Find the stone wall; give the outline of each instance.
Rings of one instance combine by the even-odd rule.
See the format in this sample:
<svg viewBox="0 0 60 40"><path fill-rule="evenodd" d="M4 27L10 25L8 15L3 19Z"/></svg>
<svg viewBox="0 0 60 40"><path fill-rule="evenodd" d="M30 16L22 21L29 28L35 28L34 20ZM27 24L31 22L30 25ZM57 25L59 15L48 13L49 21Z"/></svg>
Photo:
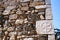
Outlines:
<svg viewBox="0 0 60 40"><path fill-rule="evenodd" d="M53 29L52 18L53 20L51 9L50 0L44 0L46 1L42 0L0 0L0 39L2 40L41 40L38 38L40 37L36 35L42 35L40 34L44 35L42 34L49 34L47 35L51 34L54 34L54 29L53 31L54 27ZM48 2L47 3L47 1L48 1ZM29 37L29 38L28 39L28 37ZM21 38L22 38L23 39L21 39Z"/></svg>

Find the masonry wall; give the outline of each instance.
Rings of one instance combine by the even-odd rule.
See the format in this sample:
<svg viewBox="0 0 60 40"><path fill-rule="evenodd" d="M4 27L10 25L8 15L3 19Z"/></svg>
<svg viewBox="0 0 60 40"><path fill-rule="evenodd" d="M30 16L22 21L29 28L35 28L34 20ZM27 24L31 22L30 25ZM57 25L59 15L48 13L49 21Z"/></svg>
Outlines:
<svg viewBox="0 0 60 40"><path fill-rule="evenodd" d="M53 22L52 24L53 20L53 19L51 7L51 1L49 0L0 0L0 40L54 40L54 31ZM52 37L53 35L53 38L50 37Z"/></svg>

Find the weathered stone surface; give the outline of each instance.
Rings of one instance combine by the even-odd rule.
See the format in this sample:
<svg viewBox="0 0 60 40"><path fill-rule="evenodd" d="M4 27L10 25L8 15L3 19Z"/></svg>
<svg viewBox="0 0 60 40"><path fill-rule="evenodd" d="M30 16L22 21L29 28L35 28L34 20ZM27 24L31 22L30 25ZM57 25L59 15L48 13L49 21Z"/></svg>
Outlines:
<svg viewBox="0 0 60 40"><path fill-rule="evenodd" d="M55 40L55 35L48 35L48 40Z"/></svg>
<svg viewBox="0 0 60 40"><path fill-rule="evenodd" d="M29 0L20 0L20 2L27 2L31 0Z"/></svg>
<svg viewBox="0 0 60 40"><path fill-rule="evenodd" d="M17 32L11 32L10 31L9 36L12 36L17 35Z"/></svg>
<svg viewBox="0 0 60 40"><path fill-rule="evenodd" d="M15 40L15 36L11 36L10 39L11 40Z"/></svg>
<svg viewBox="0 0 60 40"><path fill-rule="evenodd" d="M28 11L29 7L21 7L21 10Z"/></svg>
<svg viewBox="0 0 60 40"><path fill-rule="evenodd" d="M36 9L46 8L46 5L38 5L40 6L35 6Z"/></svg>
<svg viewBox="0 0 60 40"><path fill-rule="evenodd" d="M51 0L45 0L46 5L47 4L51 4Z"/></svg>
<svg viewBox="0 0 60 40"><path fill-rule="evenodd" d="M47 37L44 37L48 35L48 40L54 40L54 34L53 36L54 32L53 28L54 29L53 27L52 20L52 16L51 9L50 0L0 0L0 40L47 40L45 38ZM44 38L39 37L43 35L43 34L47 34L42 37ZM39 36L36 35L39 34Z"/></svg>
<svg viewBox="0 0 60 40"><path fill-rule="evenodd" d="M40 15L40 19L43 19L41 20L45 19L43 15Z"/></svg>
<svg viewBox="0 0 60 40"><path fill-rule="evenodd" d="M22 15L22 11L19 9L18 8L16 14L20 15L21 13Z"/></svg>
<svg viewBox="0 0 60 40"><path fill-rule="evenodd" d="M14 31L14 27L10 27L6 30L9 31Z"/></svg>
<svg viewBox="0 0 60 40"><path fill-rule="evenodd" d="M9 15L11 10L15 8L15 6L8 6L3 13L3 15Z"/></svg>
<svg viewBox="0 0 60 40"><path fill-rule="evenodd" d="M44 12L38 12L38 14L44 14Z"/></svg>
<svg viewBox="0 0 60 40"><path fill-rule="evenodd" d="M47 8L51 8L51 5L46 5Z"/></svg>
<svg viewBox="0 0 60 40"><path fill-rule="evenodd" d="M16 24L23 24L23 19L17 19L15 23Z"/></svg>
<svg viewBox="0 0 60 40"><path fill-rule="evenodd" d="M25 38L22 40L35 40L32 38Z"/></svg>
<svg viewBox="0 0 60 40"><path fill-rule="evenodd" d="M39 20L41 21L36 21L36 30L38 34L54 34L53 25L52 24L52 20Z"/></svg>
<svg viewBox="0 0 60 40"><path fill-rule="evenodd" d="M24 2L20 4L23 6L24 8L24 6L28 6L28 3L25 2L24 4Z"/></svg>
<svg viewBox="0 0 60 40"><path fill-rule="evenodd" d="M0 31L2 31L2 28L0 28Z"/></svg>
<svg viewBox="0 0 60 40"><path fill-rule="evenodd" d="M24 23L28 23L28 21L26 17L24 20Z"/></svg>
<svg viewBox="0 0 60 40"><path fill-rule="evenodd" d="M32 4L31 2L29 6L32 7L40 5L44 5L44 2L32 2Z"/></svg>
<svg viewBox="0 0 60 40"><path fill-rule="evenodd" d="M5 34L6 36L8 33L8 31L6 31Z"/></svg>
<svg viewBox="0 0 60 40"><path fill-rule="evenodd" d="M17 19L17 14L11 14L13 15L9 15L9 19Z"/></svg>
<svg viewBox="0 0 60 40"><path fill-rule="evenodd" d="M51 8L47 8L45 14L46 12L45 17L47 19L53 19L52 12Z"/></svg>

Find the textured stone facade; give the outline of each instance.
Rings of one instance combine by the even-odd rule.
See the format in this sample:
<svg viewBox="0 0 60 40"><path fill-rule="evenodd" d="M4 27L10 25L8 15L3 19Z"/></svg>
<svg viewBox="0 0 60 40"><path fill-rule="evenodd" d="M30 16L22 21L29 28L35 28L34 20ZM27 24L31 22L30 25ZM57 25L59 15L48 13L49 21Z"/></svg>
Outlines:
<svg viewBox="0 0 60 40"><path fill-rule="evenodd" d="M53 19L52 15L51 4L50 0L0 0L0 40L54 40L54 30L52 20ZM50 37L53 36L53 38Z"/></svg>

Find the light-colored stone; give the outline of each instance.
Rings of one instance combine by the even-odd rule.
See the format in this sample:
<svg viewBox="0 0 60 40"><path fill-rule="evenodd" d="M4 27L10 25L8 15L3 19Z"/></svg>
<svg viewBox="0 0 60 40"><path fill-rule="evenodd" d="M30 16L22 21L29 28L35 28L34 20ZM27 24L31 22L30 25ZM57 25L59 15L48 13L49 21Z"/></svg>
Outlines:
<svg viewBox="0 0 60 40"><path fill-rule="evenodd" d="M54 28L53 27L52 20L39 20L41 21L36 21L36 32L39 34L54 34L54 29L53 31Z"/></svg>
<svg viewBox="0 0 60 40"><path fill-rule="evenodd" d="M13 36L17 34L17 32L11 32L10 31L9 36Z"/></svg>
<svg viewBox="0 0 60 40"><path fill-rule="evenodd" d="M40 19L42 20L45 19L43 15L40 15Z"/></svg>
<svg viewBox="0 0 60 40"><path fill-rule="evenodd" d="M15 40L15 36L11 36L10 39L11 40Z"/></svg>
<svg viewBox="0 0 60 40"><path fill-rule="evenodd" d="M38 5L40 6L35 6L36 9L46 8L46 5Z"/></svg>
<svg viewBox="0 0 60 40"><path fill-rule="evenodd" d="M24 20L24 23L28 23L28 21L26 17Z"/></svg>
<svg viewBox="0 0 60 40"><path fill-rule="evenodd" d="M10 27L6 30L9 31L14 31L14 27Z"/></svg>
<svg viewBox="0 0 60 40"><path fill-rule="evenodd" d="M23 24L23 19L17 19L15 23L15 24L19 25L17 24Z"/></svg>
<svg viewBox="0 0 60 40"><path fill-rule="evenodd" d="M38 14L44 14L44 12L38 12Z"/></svg>
<svg viewBox="0 0 60 40"><path fill-rule="evenodd" d="M29 6L32 7L42 5L44 5L44 2L32 2L32 4L31 2Z"/></svg>
<svg viewBox="0 0 60 40"><path fill-rule="evenodd" d="M28 3L21 3L22 6L28 6Z"/></svg>
<svg viewBox="0 0 60 40"><path fill-rule="evenodd" d="M2 31L2 28L0 28L0 31Z"/></svg>
<svg viewBox="0 0 60 40"><path fill-rule="evenodd" d="M26 7L21 7L21 10L28 11L29 7L28 6Z"/></svg>
<svg viewBox="0 0 60 40"><path fill-rule="evenodd" d="M9 15L11 10L15 8L15 6L8 6L3 13L3 15Z"/></svg>
<svg viewBox="0 0 60 40"><path fill-rule="evenodd" d="M22 11L19 9L18 8L16 14L20 15L21 13L22 15Z"/></svg>
<svg viewBox="0 0 60 40"><path fill-rule="evenodd" d="M45 17L47 19L53 19L52 12L51 8L47 8L45 14L46 12Z"/></svg>
<svg viewBox="0 0 60 40"><path fill-rule="evenodd" d="M46 5L46 8L51 8L51 5Z"/></svg>
<svg viewBox="0 0 60 40"><path fill-rule="evenodd" d="M29 0L20 0L20 2L27 2L31 0Z"/></svg>
<svg viewBox="0 0 60 40"><path fill-rule="evenodd" d="M17 14L11 14L13 15L9 15L9 19L17 19Z"/></svg>
<svg viewBox="0 0 60 40"><path fill-rule="evenodd" d="M32 38L25 38L22 40L35 40Z"/></svg>
<svg viewBox="0 0 60 40"><path fill-rule="evenodd" d="M39 1L42 2L40 1L44 2L44 0L33 0L35 1Z"/></svg>
<svg viewBox="0 0 60 40"><path fill-rule="evenodd" d="M51 4L51 0L45 0L46 5L47 4Z"/></svg>
<svg viewBox="0 0 60 40"><path fill-rule="evenodd" d="M48 40L55 40L55 35L53 33L52 35L48 35Z"/></svg>

